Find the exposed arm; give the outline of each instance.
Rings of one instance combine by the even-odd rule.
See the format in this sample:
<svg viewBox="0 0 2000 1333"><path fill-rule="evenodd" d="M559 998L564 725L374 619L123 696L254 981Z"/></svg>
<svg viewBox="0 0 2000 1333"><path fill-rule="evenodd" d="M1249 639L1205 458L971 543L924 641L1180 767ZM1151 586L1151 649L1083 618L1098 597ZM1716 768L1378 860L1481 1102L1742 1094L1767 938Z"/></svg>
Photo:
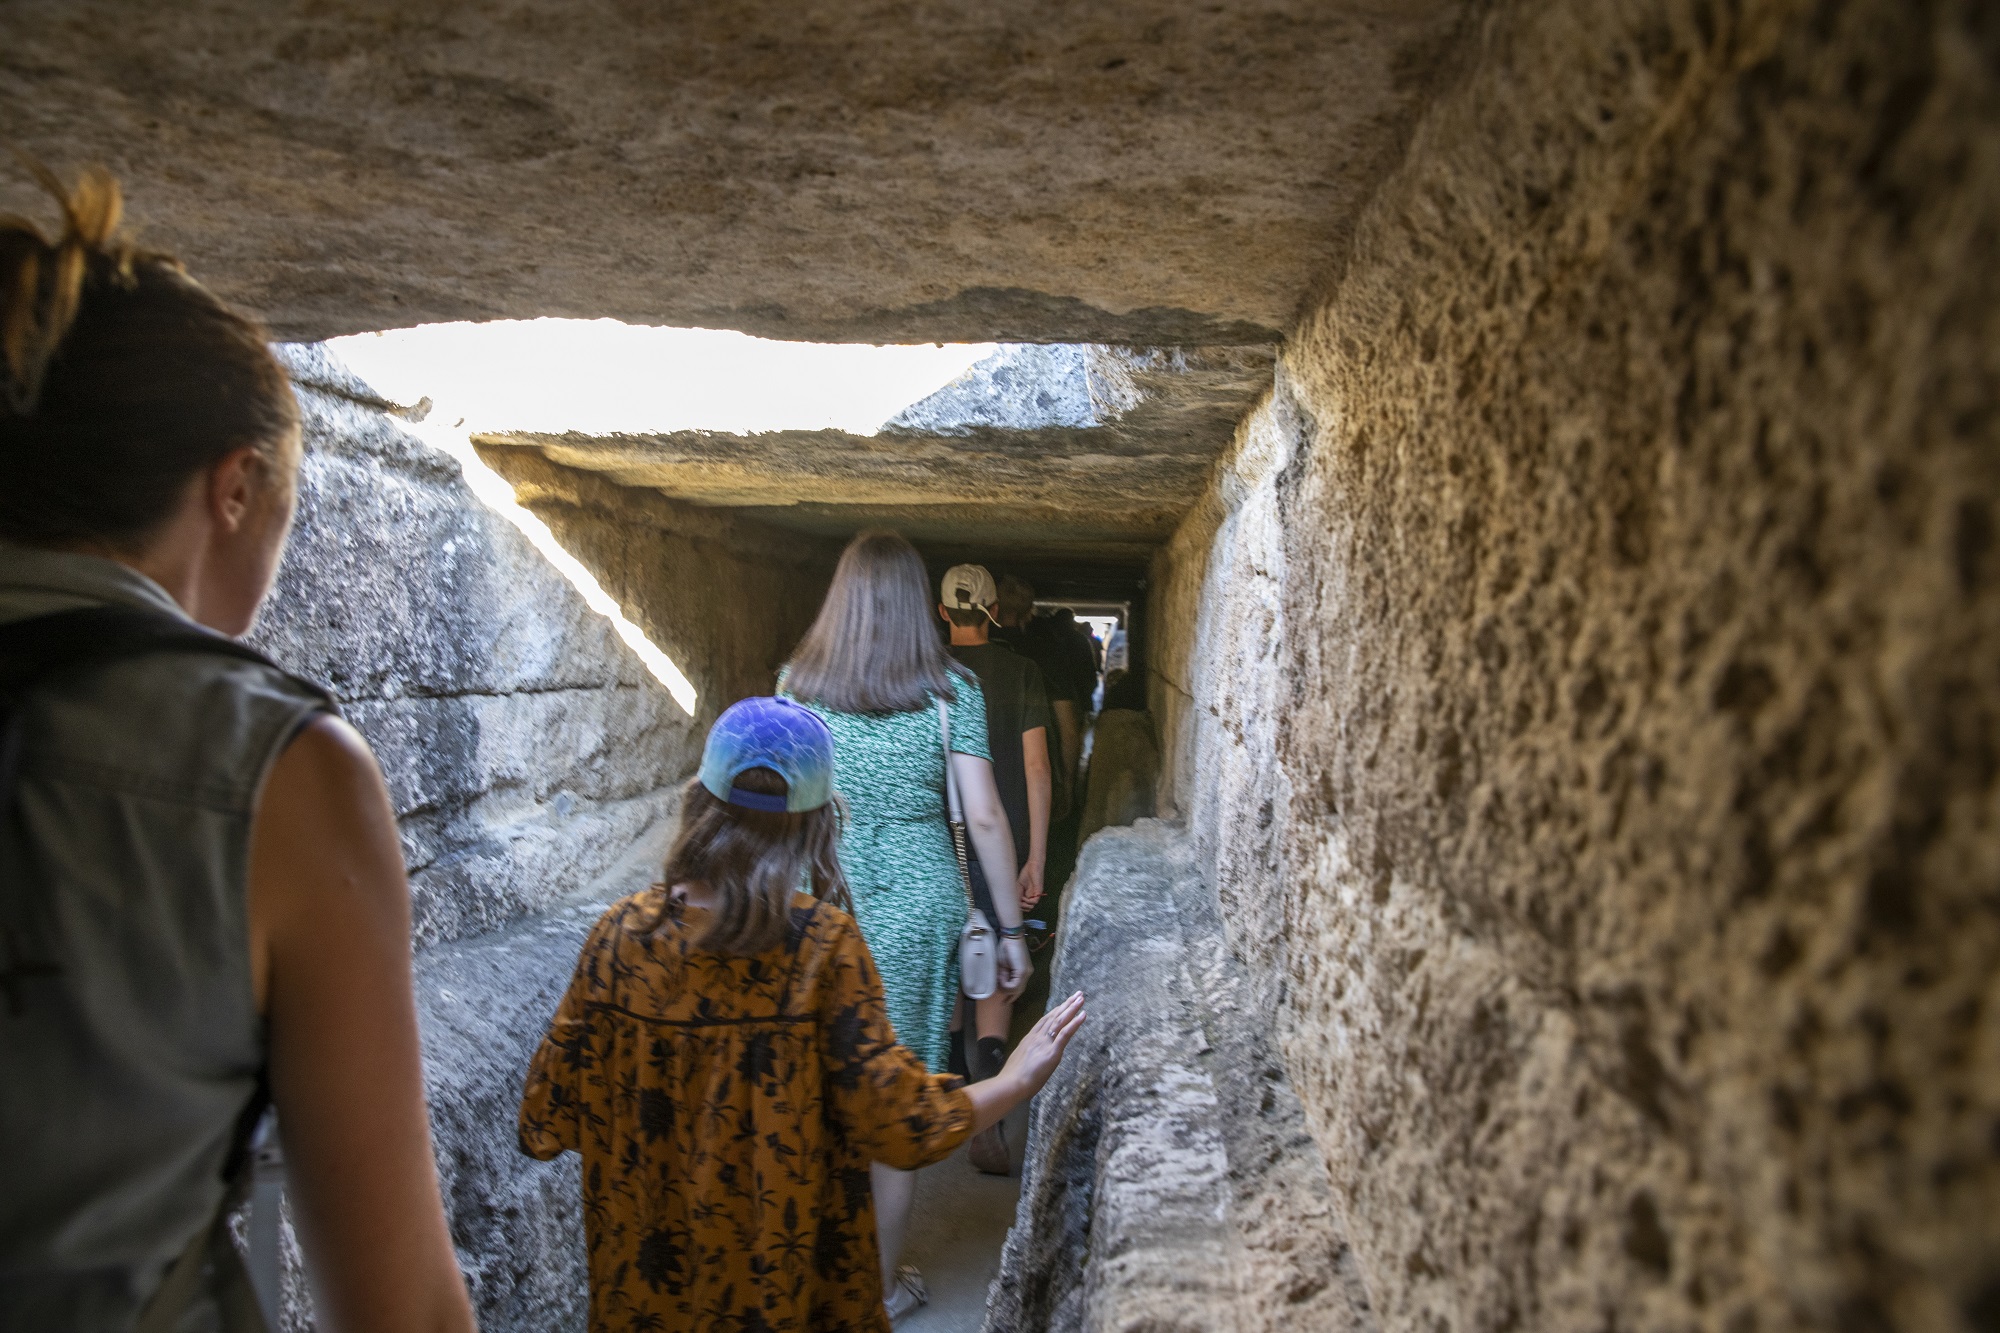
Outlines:
<svg viewBox="0 0 2000 1333"><path fill-rule="evenodd" d="M1009 1057L999 1076L971 1084L965 1089L973 1108L973 1132L985 1130L1042 1087L1057 1067L1069 1042L1085 1019L1083 992L1076 992L1043 1015Z"/></svg>
<svg viewBox="0 0 2000 1333"><path fill-rule="evenodd" d="M1021 924L1021 911L1018 896L999 891L999 886L1016 884L1017 874L1012 838L989 760L953 752L950 757L964 810L968 834L990 886L994 886L993 901L1002 924L1013 929Z"/></svg>
<svg viewBox="0 0 2000 1333"><path fill-rule="evenodd" d="M344 722L325 717L306 727L275 762L264 786L253 828L249 896L253 983L268 1024L272 1091L280 1121L292 1208L314 1277L321 1318L333 1329L435 1333L473 1329L473 1319L443 1213L429 1133L411 975L409 894L397 830L382 777L364 741Z"/></svg>
<svg viewBox="0 0 2000 1333"><path fill-rule="evenodd" d="M965 811L967 830L986 874L999 924L1012 934L1002 936L997 953L997 980L1000 992L1010 1001L1019 997L1034 972L1020 931L1023 916L1011 834L988 760L955 753L950 755ZM1010 884L1016 888L1011 895L1002 889Z"/></svg>
<svg viewBox="0 0 2000 1333"><path fill-rule="evenodd" d="M1033 908L1043 895L1052 794L1052 776L1046 728L1037 727L1022 733L1030 831L1027 864L1022 867L1018 884L1023 911Z"/></svg>

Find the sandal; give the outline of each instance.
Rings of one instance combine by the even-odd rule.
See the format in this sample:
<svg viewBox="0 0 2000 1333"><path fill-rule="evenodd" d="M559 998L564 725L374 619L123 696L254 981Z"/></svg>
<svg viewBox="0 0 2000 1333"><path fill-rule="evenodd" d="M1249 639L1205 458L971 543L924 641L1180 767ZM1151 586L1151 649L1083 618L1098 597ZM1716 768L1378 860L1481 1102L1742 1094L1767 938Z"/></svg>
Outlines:
<svg viewBox="0 0 2000 1333"><path fill-rule="evenodd" d="M912 1265L902 1265L897 1268L895 1284L885 1299L884 1304L892 1324L928 1303L928 1290L918 1269Z"/></svg>

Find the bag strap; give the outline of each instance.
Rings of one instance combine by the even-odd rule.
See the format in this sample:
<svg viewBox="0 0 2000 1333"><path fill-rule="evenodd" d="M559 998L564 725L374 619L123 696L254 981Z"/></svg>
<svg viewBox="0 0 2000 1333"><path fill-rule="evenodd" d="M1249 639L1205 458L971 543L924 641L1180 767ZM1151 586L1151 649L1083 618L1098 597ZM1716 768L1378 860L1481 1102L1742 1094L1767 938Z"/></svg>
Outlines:
<svg viewBox="0 0 2000 1333"><path fill-rule="evenodd" d="M948 828L960 874L960 882L966 896L969 914L977 914L978 908L971 884L971 857L957 783L953 771L948 707L943 698L937 700L940 719L947 803Z"/></svg>
<svg viewBox="0 0 2000 1333"><path fill-rule="evenodd" d="M965 822L958 788L951 762L949 710L946 701L939 697L937 703L941 727L941 733L944 755L944 766L948 816L950 822L961 825Z"/></svg>

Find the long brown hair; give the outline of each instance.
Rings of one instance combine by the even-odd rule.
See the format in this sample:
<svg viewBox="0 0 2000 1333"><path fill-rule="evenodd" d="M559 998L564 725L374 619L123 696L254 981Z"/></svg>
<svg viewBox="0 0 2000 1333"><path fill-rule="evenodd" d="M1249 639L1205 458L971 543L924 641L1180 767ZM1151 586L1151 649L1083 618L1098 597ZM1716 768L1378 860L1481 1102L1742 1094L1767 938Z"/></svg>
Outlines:
<svg viewBox="0 0 2000 1333"><path fill-rule="evenodd" d="M894 531L863 531L843 551L822 608L791 659L784 689L794 698L836 711L878 714L909 711L930 706L933 696L956 702L955 676L960 672L941 644L924 564L916 549Z"/></svg>
<svg viewBox="0 0 2000 1333"><path fill-rule="evenodd" d="M288 476L297 456L282 457L300 423L288 376L268 348L264 330L201 287L169 256L138 250L119 233L123 202L116 182L99 168L85 172L73 192L37 162L25 163L61 210L61 233L51 240L26 218L0 215L0 477L0 538L37 547L96 542L118 548L142 542L175 507L189 481L241 446L256 447L276 474Z"/></svg>
<svg viewBox="0 0 2000 1333"><path fill-rule="evenodd" d="M836 802L805 812L764 812L732 805L712 795L697 777L683 792L680 827L664 868L664 884L701 883L716 897L707 928L695 945L711 952L749 956L777 947L788 935L792 897L809 877L814 897L851 911L851 904L837 855L839 816ZM735 786L768 795L786 795L787 781L773 770L755 767L735 776ZM665 903L656 930L673 907Z"/></svg>

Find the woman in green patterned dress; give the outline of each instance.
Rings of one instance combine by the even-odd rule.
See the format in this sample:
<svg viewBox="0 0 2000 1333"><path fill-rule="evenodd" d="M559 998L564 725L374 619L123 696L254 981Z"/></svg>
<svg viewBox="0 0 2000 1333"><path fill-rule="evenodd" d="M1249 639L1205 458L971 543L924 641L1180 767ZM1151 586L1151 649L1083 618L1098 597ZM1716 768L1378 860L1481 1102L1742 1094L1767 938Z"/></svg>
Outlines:
<svg viewBox="0 0 2000 1333"><path fill-rule="evenodd" d="M889 1015L899 1040L936 1072L944 1071L960 987L956 944L967 915L967 898L948 831L944 791L943 700L949 720L951 758L971 842L990 885L1015 885L1014 848L989 761L984 696L976 678L951 661L932 618L927 574L918 552L896 533L863 532L844 550L820 613L780 678L780 691L813 709L827 723L835 739L834 786L848 807L838 853L861 931L882 977ZM897 1264L915 1187L915 1175L876 1163L873 1174L880 1253L891 1316L903 1314L926 1299L919 1275ZM1000 941L999 985L1012 999L1025 986L1030 971L1016 894L995 894Z"/></svg>

